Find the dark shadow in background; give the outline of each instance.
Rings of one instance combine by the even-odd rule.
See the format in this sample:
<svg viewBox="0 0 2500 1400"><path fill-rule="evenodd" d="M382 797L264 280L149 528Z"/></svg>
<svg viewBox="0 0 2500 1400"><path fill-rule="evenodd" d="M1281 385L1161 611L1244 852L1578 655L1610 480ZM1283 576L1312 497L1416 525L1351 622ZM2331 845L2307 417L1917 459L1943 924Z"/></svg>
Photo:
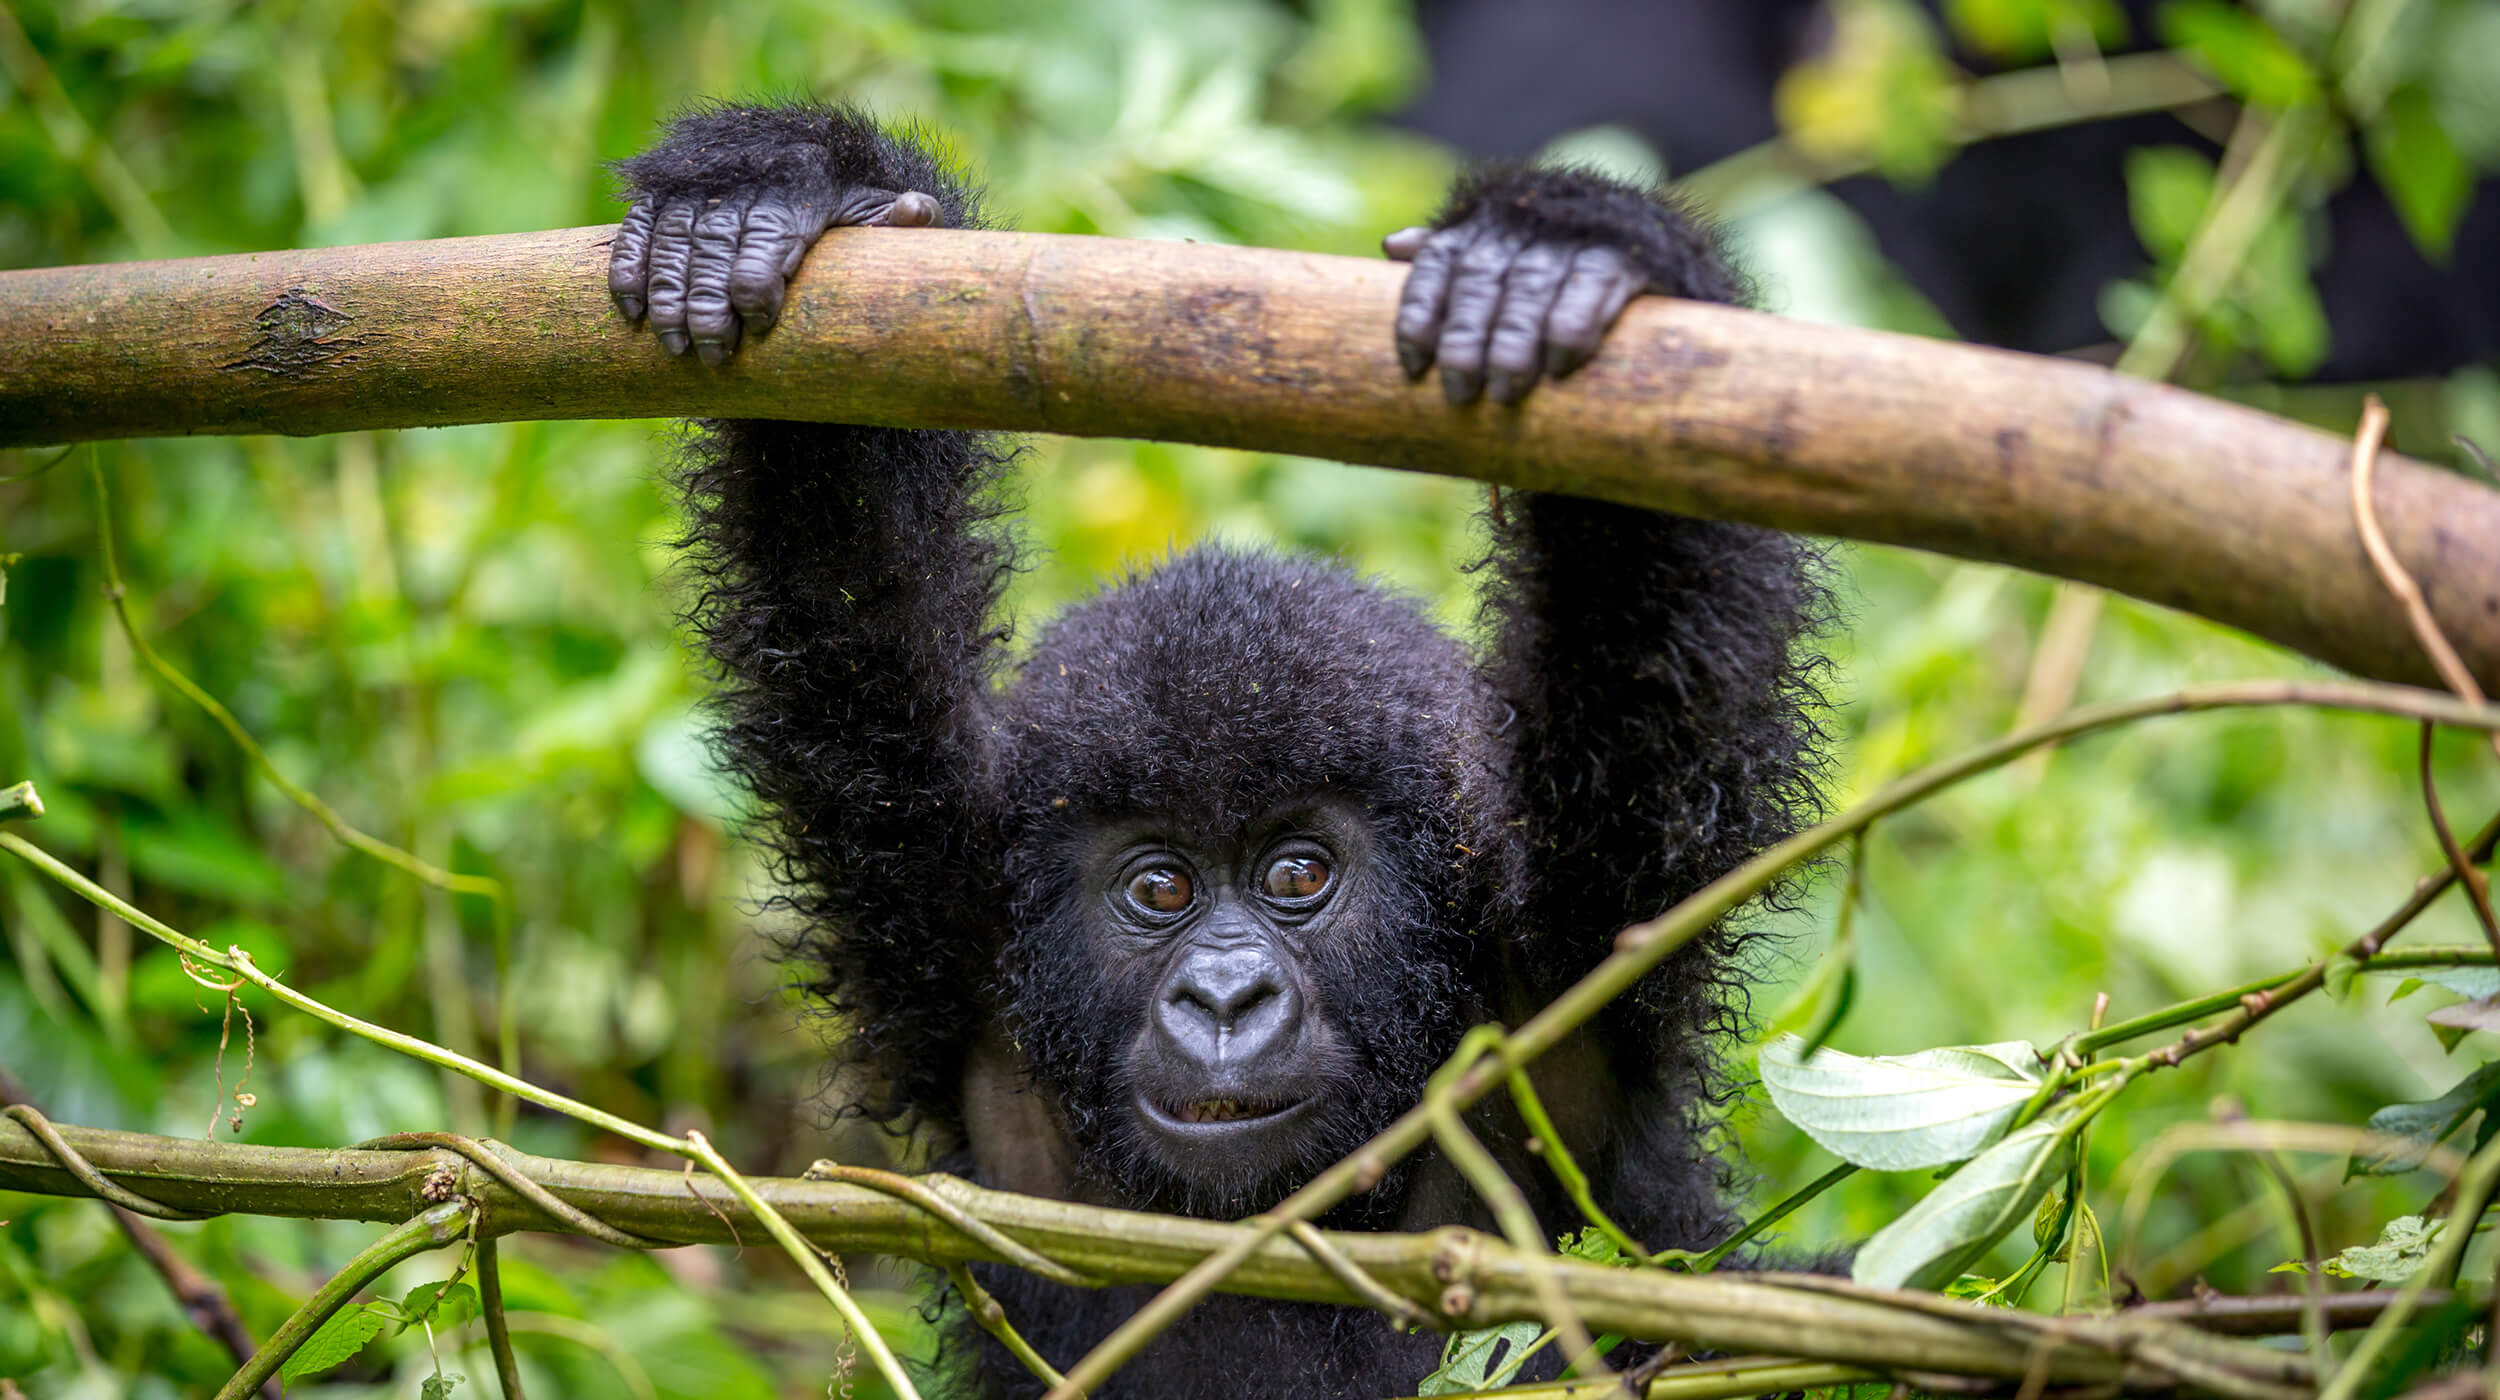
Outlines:
<svg viewBox="0 0 2500 1400"><path fill-rule="evenodd" d="M1432 69L1431 85L1400 122L1475 156L1528 156L1559 135L1603 123L1630 128L1659 149L1671 171L1689 171L1774 136L1773 84L1824 32L1820 0L1417 0ZM1850 177L1829 188L1864 220L1882 251L1962 336L1985 343L2054 354L2110 340L2096 301L2109 280L2143 272L2150 260L2130 227L2122 168L2127 150L2142 145L2186 145L2216 156L2216 145L2170 114L2151 114L1987 141L1961 151L1924 187L1902 189L1879 177ZM2435 266L2415 247L2379 186L2363 170L2324 207L2324 263L2313 272L2332 330L2331 349L2315 380L2342 381L2436 374L2500 357L2500 182L2483 181L2458 229L2448 267ZM2124 5L2138 40L2152 32L2150 3ZM1954 59L1973 72L1995 71L1980 55L1956 50Z"/></svg>

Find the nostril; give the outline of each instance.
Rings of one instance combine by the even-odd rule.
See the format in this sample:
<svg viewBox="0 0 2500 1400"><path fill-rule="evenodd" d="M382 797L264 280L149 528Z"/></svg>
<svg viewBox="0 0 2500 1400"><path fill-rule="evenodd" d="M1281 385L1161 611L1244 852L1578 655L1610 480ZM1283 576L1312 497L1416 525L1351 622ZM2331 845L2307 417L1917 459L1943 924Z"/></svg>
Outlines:
<svg viewBox="0 0 2500 1400"><path fill-rule="evenodd" d="M1297 999L1279 966L1263 951L1255 948L1197 949L1186 956L1169 981L1156 1019L1167 1037L1188 1054L1204 1063L1251 1058L1298 1024Z"/></svg>
<svg viewBox="0 0 2500 1400"><path fill-rule="evenodd" d="M1224 949L1193 953L1185 960L1171 988L1170 1000L1195 1007L1221 1027L1229 1028L1254 1009L1283 993L1282 978L1272 959L1257 949Z"/></svg>

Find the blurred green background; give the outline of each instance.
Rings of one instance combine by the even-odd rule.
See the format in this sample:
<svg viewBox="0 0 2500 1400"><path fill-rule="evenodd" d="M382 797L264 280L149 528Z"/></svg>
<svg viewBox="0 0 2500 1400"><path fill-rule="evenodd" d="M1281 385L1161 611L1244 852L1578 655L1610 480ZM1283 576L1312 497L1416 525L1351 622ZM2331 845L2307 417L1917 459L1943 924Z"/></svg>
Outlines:
<svg viewBox="0 0 2500 1400"><path fill-rule="evenodd" d="M507 997L529 1077L638 1120L710 1132L746 1168L793 1173L817 1156L910 1161L833 1113L819 1036L786 997L741 904L758 879L694 737L701 678L678 640L662 423L559 423L287 440L156 441L1 457L0 518L0 782L35 778L52 810L25 833L190 933L243 945L298 988L374 1020L488 1054ZM635 151L674 105L704 94L841 93L932 122L988 176L995 209L1024 228L1361 252L1432 206L1457 157L1382 121L1424 78L1413 18L1397 0L755 0L710 7L637 0L21 0L0 14L0 267L532 230L615 218L601 162ZM2438 862L2415 792L2413 730L2390 722L2268 711L2148 724L1959 789L1882 828L1869 846L1855 1002L1834 1043L1863 1053L2066 1034L2105 992L2117 1018L2302 963L2372 923ZM160 949L10 863L0 870L0 1059L60 1121L196 1135L247 1073L246 1141L325 1146L416 1128L489 1131L494 1111L464 1084L260 1002L220 1055L220 1008ZM1040 440L1018 482L1041 563L1013 589L1028 619L1208 532L1339 556L1416 592L1465 627L1481 489L1436 478L1158 444ZM839 1341L832 1317L769 1248L640 1255L525 1237L504 1250L524 1361L547 1394L822 1394ZM1840 797L2004 732L2020 706L2054 589L2031 576L1884 549L1840 550L1853 617L1833 648ZM0 1372L33 1397L204 1394L228 1368L93 1204L0 1195ZM2377 980L2133 1090L2090 1139L2094 1201L2114 1229L2124 1167L2171 1127L2231 1113L2356 1125L2380 1104L2435 1094L2482 1060L2475 1040L2450 1055L2419 1020L2437 991L2393 1004ZM1864 0L1832 66L1784 96L1787 116L1908 180L1953 154L1934 117L1957 81L1921 11ZM1939 325L1828 195L1730 167L1713 184L1776 310L1927 333ZM488 913L344 851L139 664L103 602L91 460L112 478L124 574L145 633L350 821L432 859L509 881L519 909L504 980ZM2305 207L2351 173L2328 153L2284 196L2279 224L2209 322L2192 378L2345 431L2360 390L2264 386L2326 332L2304 316ZM2292 1244L2250 1161L2201 1154L2168 1170L2123 1258L2147 1289L2263 1289ZM2093 635L2078 694L2087 701L2314 667L2189 618L2113 601ZM371 1228L228 1218L169 1230L266 1335ZM2340 6L2285 4L2174 38L2238 92L2298 104L2338 78L2294 40ZM2455 464L2451 432L2500 445L2500 378L2489 365L2391 386L2401 446ZM2331 1251L2429 1195L2426 1178L2339 1186L2339 1159L2297 1159ZM1863 1237L1927 1188L1924 1177L1861 1175L1801 1214L1788 1237L1811 1246ZM2156 156L2129 190L2149 246L2169 262L2204 210L2210 166ZM434 1366L418 1334L376 1344L310 1394L412 1395ZM1831 1160L1763 1110L1741 1124L1762 1200L1811 1179ZM1764 981L1759 1010L1778 1012L1829 936L1836 891L1827 880ZM2491 755L2452 737L2439 749L2448 807L2469 827L2500 798ZM898 1340L926 1355L918 1276L853 1261ZM1951 23L1982 27L2103 13L2066 0L1950 4ZM632 1158L567 1121L530 1113L512 1136L541 1153ZM1655 158L1611 129L1568 141L1572 154L1634 167ZM2463 95L2432 90L2461 160L2486 163ZM473 1327L439 1342L442 1367L492 1386ZM2452 900L2407 939L2463 943L2480 935ZM2168 266L2110 298L2123 332ZM2486 0L2423 0L2448 19L2500 19ZM405 1283L442 1274L447 1255L401 1269Z"/></svg>

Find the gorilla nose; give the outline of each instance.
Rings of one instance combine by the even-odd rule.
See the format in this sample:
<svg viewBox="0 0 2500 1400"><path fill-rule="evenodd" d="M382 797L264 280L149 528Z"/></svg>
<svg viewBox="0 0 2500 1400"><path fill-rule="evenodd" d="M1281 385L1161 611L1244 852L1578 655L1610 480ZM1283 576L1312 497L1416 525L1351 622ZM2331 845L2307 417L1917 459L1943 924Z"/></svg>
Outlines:
<svg viewBox="0 0 2500 1400"><path fill-rule="evenodd" d="M1301 1024L1300 1000L1284 973L1266 952L1255 947L1199 948L1187 953L1168 980L1155 1017L1163 1036L1184 1055L1209 1069L1242 1067L1270 1050L1290 1043Z"/></svg>

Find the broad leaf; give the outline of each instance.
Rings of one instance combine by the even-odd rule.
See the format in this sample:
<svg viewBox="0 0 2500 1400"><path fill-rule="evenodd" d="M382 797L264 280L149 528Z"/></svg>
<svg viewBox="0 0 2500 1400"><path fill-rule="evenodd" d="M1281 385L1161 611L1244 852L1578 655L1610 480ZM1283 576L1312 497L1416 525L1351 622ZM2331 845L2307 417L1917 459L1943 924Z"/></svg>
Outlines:
<svg viewBox="0 0 2500 1400"><path fill-rule="evenodd" d="M1851 1268L1854 1281L1867 1286L1936 1289L1952 1282L2006 1233L2026 1222L2037 1203L2065 1166L2070 1153L2069 1118L2036 1119L1970 1161L1902 1216L1868 1239Z"/></svg>
<svg viewBox="0 0 2500 1400"><path fill-rule="evenodd" d="M2163 37L2245 101L2284 109L2304 105L2316 99L2319 82L2303 57L2260 16L2220 0L2175 0L2161 9L2158 22Z"/></svg>
<svg viewBox="0 0 2500 1400"><path fill-rule="evenodd" d="M384 1322L381 1304L350 1305L334 1315L293 1353L280 1368L280 1380L288 1384L329 1369L352 1358L380 1332Z"/></svg>
<svg viewBox="0 0 2500 1400"><path fill-rule="evenodd" d="M475 1290L465 1282L436 1281L418 1285L410 1290L400 1301L402 1317L399 1330L422 1323L439 1330L456 1327L480 1314L481 1306Z"/></svg>
<svg viewBox="0 0 2500 1400"><path fill-rule="evenodd" d="M1890 1171L1929 1168L1967 1159L1998 1138L2039 1086L2034 1050L2024 1042L1933 1049L1896 1057L1858 1057L1826 1048L1800 1060L1803 1041L1790 1034L1767 1043L1759 1059L1763 1080L1778 1111L1826 1149L1858 1167Z"/></svg>
<svg viewBox="0 0 2500 1400"><path fill-rule="evenodd" d="M2485 965L2459 965L2461 966L2412 969L2391 995L2389 1001L2398 1000L2425 985L2435 985L2470 999L2485 999L2500 993L2500 967Z"/></svg>
<svg viewBox="0 0 2500 1400"><path fill-rule="evenodd" d="M2474 174L2433 111L2430 94L2410 86L2394 94L2378 117L2364 130L2364 148L2370 166L2417 247L2433 262L2446 262L2456 229L2473 194Z"/></svg>
<svg viewBox="0 0 2500 1400"><path fill-rule="evenodd" d="M2332 1276L2356 1278L2389 1284L2403 1284L2426 1263L2445 1221L2427 1221L2419 1216L2400 1216L2389 1221L2374 1244L2350 1247L2322 1263L2322 1271Z"/></svg>
<svg viewBox="0 0 2500 1400"><path fill-rule="evenodd" d="M2386 1105L2373 1114L2367 1124L2372 1132L2404 1139L2405 1145L2366 1155L2356 1154L2348 1166L2346 1176L2399 1174L2419 1167L2433 1146L2446 1138L2477 1110L2485 1111L2485 1122L2475 1141L2477 1148L2491 1136L2493 1106L2500 1101L2500 1062L2479 1068L2434 1100Z"/></svg>
<svg viewBox="0 0 2500 1400"><path fill-rule="evenodd" d="M2434 1026L2450 1028L2459 1031L2483 1031L2500 1032L2500 995L2457 1003L2434 1011L2425 1018Z"/></svg>

